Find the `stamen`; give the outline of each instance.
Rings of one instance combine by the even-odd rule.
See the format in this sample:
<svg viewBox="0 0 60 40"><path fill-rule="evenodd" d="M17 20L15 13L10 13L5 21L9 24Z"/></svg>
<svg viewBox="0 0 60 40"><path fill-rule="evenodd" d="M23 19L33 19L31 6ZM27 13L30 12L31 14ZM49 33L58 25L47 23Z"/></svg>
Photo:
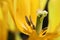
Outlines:
<svg viewBox="0 0 60 40"><path fill-rule="evenodd" d="M30 17L30 22L33 28L34 30L35 28L35 26L32 21L31 16Z"/></svg>
<svg viewBox="0 0 60 40"><path fill-rule="evenodd" d="M44 28L42 29L45 30L48 28L46 27Z"/></svg>
<svg viewBox="0 0 60 40"><path fill-rule="evenodd" d="M31 26L30 22L27 16L25 16L26 21L29 26Z"/></svg>
<svg viewBox="0 0 60 40"><path fill-rule="evenodd" d="M31 16L30 17L30 21L26 15L25 17L26 21L28 25L32 27L34 30L35 28L35 26L32 21Z"/></svg>
<svg viewBox="0 0 60 40"><path fill-rule="evenodd" d="M45 32L42 34L45 35L47 33Z"/></svg>

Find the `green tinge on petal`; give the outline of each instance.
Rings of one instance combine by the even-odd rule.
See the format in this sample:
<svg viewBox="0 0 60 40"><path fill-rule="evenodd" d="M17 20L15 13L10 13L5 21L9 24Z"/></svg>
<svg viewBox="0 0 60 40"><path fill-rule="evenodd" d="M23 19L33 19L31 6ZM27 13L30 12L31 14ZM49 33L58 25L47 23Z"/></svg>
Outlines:
<svg viewBox="0 0 60 40"><path fill-rule="evenodd" d="M50 33L55 32L57 32L54 30L57 30L57 27L60 27L59 24L60 26L60 0L50 0L49 3L48 7L49 9L48 8L49 12L49 23L48 28L48 32L52 32Z"/></svg>
<svg viewBox="0 0 60 40"><path fill-rule="evenodd" d="M20 37L19 32L18 32L16 33L15 34L15 40L22 40L21 35Z"/></svg>
<svg viewBox="0 0 60 40"><path fill-rule="evenodd" d="M9 11L8 13L8 19L7 17L8 22L9 30L14 32L16 27L13 19Z"/></svg>

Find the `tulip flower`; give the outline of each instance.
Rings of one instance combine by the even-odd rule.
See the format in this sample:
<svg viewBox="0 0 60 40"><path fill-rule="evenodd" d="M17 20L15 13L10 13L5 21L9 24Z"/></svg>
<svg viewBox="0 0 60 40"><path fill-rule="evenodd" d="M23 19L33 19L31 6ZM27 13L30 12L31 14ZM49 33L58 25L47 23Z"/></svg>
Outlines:
<svg viewBox="0 0 60 40"><path fill-rule="evenodd" d="M36 17L36 11L37 11L37 9L43 10L45 6L44 6L46 4L46 0L45 1L44 0L41 1L41 0L34 0L34 1L30 1L30 0L29 1L25 1L24 0L19 2L18 4L20 3L20 6L18 6L19 7L18 10L20 10L19 13L17 15L16 23L17 23L18 28L20 29L20 31L24 33L25 32L25 34L27 34L27 35L32 34L30 35L31 39L29 38L30 40L34 40L36 38L36 40L38 40L39 38L38 36L36 37L36 32L33 32L31 27L30 27L30 25L34 27L39 28L36 26L36 19L38 18ZM59 14L57 14L57 17L56 17L56 11L57 11L57 13L58 13L59 11L57 11L59 7L59 5L57 5L57 4L60 4L58 3L59 0L58 1L55 1L55 0L49 0L49 4L48 4L48 11L49 11L49 25L48 25L47 34L45 35L45 37L42 37L45 38L45 40L48 40L49 39L52 40L54 37L57 37L59 35L58 33L55 33L55 31L57 31L56 27L59 26L59 23L58 23L59 21L56 21L59 20L59 16L58 16ZM31 17L32 23L33 23L33 25L32 24L30 24L30 18L29 17ZM19 28L19 25L20 25L20 28ZM56 2L57 4L54 3ZM57 18L56 20L55 18ZM41 40L43 40L42 38ZM52 26L55 25L55 26ZM39 30L39 29L36 29ZM31 8L29 9L29 8ZM53 9L53 8L55 8ZM20 13L22 13L20 14ZM57 22L55 23L55 22ZM53 28L53 27L55 27ZM27 31L27 30L29 30ZM56 36L55 35L56 34ZM47 35L49 35L47 36ZM27 4L26 4L27 3ZM57 6L56 5L57 5ZM51 8L52 7L52 8ZM20 9L19 8L20 8ZM56 8L56 9L55 9ZM28 9L28 10L27 10ZM52 9L52 10L51 10ZM56 11L55 11L56 10ZM31 13L32 12L32 13ZM32 16L33 15L33 16ZM54 18L55 17L55 18ZM26 21L27 20L27 21ZM57 23L57 24L56 24ZM57 24L58 24L58 25ZM34 25L35 25L35 26ZM26 29L26 30L25 30ZM56 30L55 30L56 29ZM24 32L23 32L24 31ZM52 32L52 33L51 33ZM33 36L33 37L32 37Z"/></svg>
<svg viewBox="0 0 60 40"><path fill-rule="evenodd" d="M49 0L48 4L47 8L48 6L48 12L44 10L45 7L48 0L0 0L0 40L7 40L7 35L8 37L7 32L10 31L14 33L15 33L15 40L22 40L22 38L20 38L19 33L20 32L21 32L29 36L30 37L26 40L60 40L60 17L59 19L60 15L60 11L59 13L60 9L59 11L60 7L59 9L60 5L60 0ZM47 30L46 28L42 29L43 21L44 19L47 15L48 13L48 22L49 20Z"/></svg>
<svg viewBox="0 0 60 40"><path fill-rule="evenodd" d="M44 36L45 37L39 38L34 30L34 32L33 32L31 27L29 28L29 26L28 25L30 25L29 23L30 23L29 14L30 15L33 23L35 25L34 27L38 28L36 25L36 21L33 21L33 20L36 20L38 18L36 17L36 11L37 11L37 9L43 10L45 6L44 5L46 4L46 0L45 1L44 0L41 1L41 0L38 1L38 0L37 1L35 0L35 1L28 1L28 2L27 1L20 1L19 3L21 4L18 9L20 8L21 12L19 11L19 14L17 14L17 17L18 19L16 19L17 21L16 22L17 22L17 27L19 25L21 26L20 29L20 31L24 33L25 32L25 34L28 34L29 35L30 34L30 37L29 38L30 40L34 40L35 39L35 40L38 40L39 39L40 40L41 39L41 40L49 40L50 39L50 40L54 40L55 37L57 37L60 34L56 32L59 32L59 29L58 28L59 28L59 24L60 22L59 22L59 0L49 0L49 4L48 4L48 13L49 13L49 25L48 26L46 35ZM28 23L26 22L26 19L27 19ZM24 19L24 15L26 19ZM34 26L31 24L31 26ZM29 10L27 10L28 8ZM32 17L32 15L34 16ZM33 13L30 12L33 12ZM39 29L36 29L39 30ZM57 3L55 4L55 3ZM30 4L28 5L28 4ZM28 13L26 14L26 13ZM35 13L33 14L33 13ZM20 15L18 16L18 15ZM56 16L58 16L56 17ZM23 19L22 18L23 17ZM23 21L23 20L25 20ZM27 24L29 24L27 25ZM22 29L22 28L24 28ZM27 29L25 30L25 29ZM27 31L27 30L29 30ZM27 3L27 4L26 4ZM40 3L40 4L39 3ZM39 4L39 5L38 4ZM58 4L58 5L57 5ZM20 7L21 7L21 8ZM26 8L25 8L26 7ZM30 8L30 9L29 9ZM27 11L26 11L27 10ZM22 12L22 13L21 12ZM20 13L21 13L21 14ZM57 13L57 14L56 13ZM36 17L36 18L35 18ZM23 21L23 22L22 22ZM25 21L25 22L24 22ZM22 26L23 26L23 27ZM58 27L57 26L58 26ZM22 28L21 27L22 27ZM57 28L57 29L56 28ZM24 32L23 31L24 31ZM36 39L35 38L36 38Z"/></svg>

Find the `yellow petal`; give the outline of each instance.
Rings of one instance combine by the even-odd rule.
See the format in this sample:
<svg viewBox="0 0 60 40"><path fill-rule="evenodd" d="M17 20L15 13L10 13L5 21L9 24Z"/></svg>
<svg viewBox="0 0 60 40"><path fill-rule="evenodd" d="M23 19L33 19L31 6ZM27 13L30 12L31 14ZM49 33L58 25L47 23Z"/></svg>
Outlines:
<svg viewBox="0 0 60 40"><path fill-rule="evenodd" d="M40 0L40 9L43 10L44 10L45 7L48 0Z"/></svg>
<svg viewBox="0 0 60 40"><path fill-rule="evenodd" d="M31 29L28 25L26 21L25 16L27 16L29 20L30 10L30 0L18 0L17 3L17 8L16 12L17 10L16 15L16 19L15 17L16 21L15 19L17 26L17 27L22 33L24 30L24 28L27 28L25 30L28 29L31 33ZM26 25L27 26L25 26L25 25Z"/></svg>
<svg viewBox="0 0 60 40"><path fill-rule="evenodd" d="M60 36L56 38L53 39L56 40L60 40Z"/></svg>
<svg viewBox="0 0 60 40"><path fill-rule="evenodd" d="M49 8L49 21L48 32L56 32L55 29L56 31L57 27L60 27L60 26L57 25L60 25L60 0L50 0L48 8Z"/></svg>
<svg viewBox="0 0 60 40"><path fill-rule="evenodd" d="M7 8L7 5L6 2L3 1L3 2L1 2L2 3L2 5L0 4L0 40L7 40L7 32L8 32L7 22L6 19L7 19L7 9L4 9ZM3 5L3 6L2 6Z"/></svg>

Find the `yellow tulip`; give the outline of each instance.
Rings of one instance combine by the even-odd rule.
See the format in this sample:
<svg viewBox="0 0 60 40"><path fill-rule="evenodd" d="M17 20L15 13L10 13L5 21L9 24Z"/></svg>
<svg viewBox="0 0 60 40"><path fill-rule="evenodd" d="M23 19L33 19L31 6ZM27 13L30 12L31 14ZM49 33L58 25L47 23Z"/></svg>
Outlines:
<svg viewBox="0 0 60 40"><path fill-rule="evenodd" d="M48 30L43 30L42 28L42 24L43 20L46 15L46 12L44 11L45 5L46 7L47 0L0 0L0 40L7 40L7 34L8 30L9 30L15 33L16 39L17 40L21 39L19 37L19 35L17 31L21 32L27 35L29 35L29 36L28 40L59 40L60 38L60 26L59 28L60 24L60 17L59 19L60 15L60 11L59 13L60 9L59 11L60 7L59 9L60 5L60 0L49 0L48 8L49 18L49 23L47 29ZM38 12L38 16L37 14L37 10L39 10L40 8L40 11L43 10L41 11L43 12Z"/></svg>
<svg viewBox="0 0 60 40"><path fill-rule="evenodd" d="M29 27L29 25L27 26L27 24L26 21L24 17L27 16L29 20L29 17L31 15L32 21L34 25L36 26L36 10L40 9L43 10L45 6L44 6L46 2L46 0L44 1L44 0L28 0L28 1L24 1L24 0L22 0L22 1L20 0L18 3L18 4L20 4L20 6L18 5L17 11L18 10L17 17L16 17L17 19L16 19L16 23L18 28L20 29L20 31L22 31L23 33L26 32L30 34L30 31L31 33L34 32L31 30L31 28L28 28ZM57 0L51 0L49 1L48 8L49 10L48 10L49 11L49 25L48 25L48 29L47 32L48 34L51 33L51 36L50 35L48 36L46 35L47 38L46 40L48 39L51 39L52 40L52 37L54 37L54 35L52 36L52 34L55 34L55 32L56 30L55 30L57 26L59 26L59 14L56 14L56 13L59 13L59 5L56 5L60 3L58 2L59 0L57 1ZM19 25L20 25L20 28L19 28ZM31 37L33 38L31 34ZM57 36L58 34L56 34ZM50 38L48 38L49 36ZM56 2L56 4L55 3ZM28 3L26 4L26 3ZM55 9L57 9L55 10ZM19 10L21 10L19 11ZM55 23L55 22L57 22ZM22 26L24 26L22 27ZM25 33L25 34L27 34ZM29 4L29 5L28 5ZM28 9L28 10L27 9ZM57 17L56 17L57 16ZM24 29L23 29L24 28ZM27 28L27 29L26 28ZM29 29L29 30L28 29ZM28 30L28 31L27 30ZM53 31L52 31L53 30ZM28 31L29 31L29 32ZM32 31L32 32L31 32ZM54 32L54 33L53 33Z"/></svg>

